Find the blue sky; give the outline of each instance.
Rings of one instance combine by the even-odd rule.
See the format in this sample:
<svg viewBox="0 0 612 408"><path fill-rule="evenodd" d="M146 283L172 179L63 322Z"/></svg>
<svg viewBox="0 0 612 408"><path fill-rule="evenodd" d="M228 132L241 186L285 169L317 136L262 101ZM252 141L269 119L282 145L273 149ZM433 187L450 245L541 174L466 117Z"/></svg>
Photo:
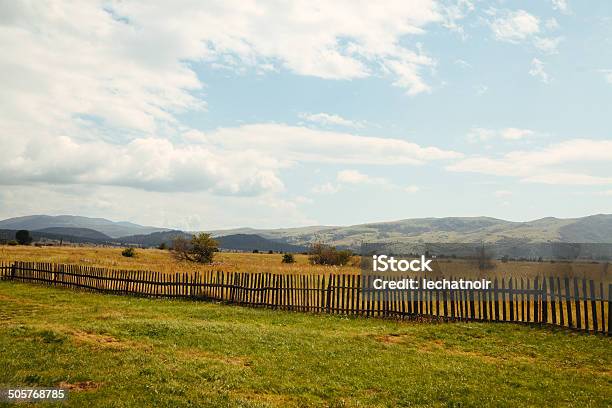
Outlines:
<svg viewBox="0 0 612 408"><path fill-rule="evenodd" d="M484 215L513 220L528 220L547 216L572 217L612 211L612 3L606 1L448 1L416 0L372 4L368 2L180 2L172 6L150 2L106 2L71 5L61 2L15 2L0 6L1 79L0 133L0 217L37 213L85 215L193 230L244 226L283 227L319 224L342 225L403 218Z"/></svg>

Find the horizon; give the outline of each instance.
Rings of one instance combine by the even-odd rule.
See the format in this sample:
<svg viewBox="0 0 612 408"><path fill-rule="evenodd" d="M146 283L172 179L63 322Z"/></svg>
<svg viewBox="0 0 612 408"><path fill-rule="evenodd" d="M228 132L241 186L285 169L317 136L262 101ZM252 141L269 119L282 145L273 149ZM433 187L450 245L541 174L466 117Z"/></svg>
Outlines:
<svg viewBox="0 0 612 408"><path fill-rule="evenodd" d="M342 225L326 225L322 224L293 227L261 228L247 226L243 226L223 228L213 228L198 230L181 230L180 228L166 227L155 225L145 225L125 220L115 220L103 217L91 217L82 215L68 214L59 214L55 215L47 214L34 214L18 216L0 219L0 222L16 218L21 218L41 216L58 217L66 216L69 217L79 217L91 219L101 219L115 223L129 223L144 227L161 228L172 230L180 230L186 232L228 231L244 229L261 230L275 230L294 229L314 227L337 228L342 228L363 225L391 223L412 220L443 219L459 219L482 218L493 219L501 221L517 223L529 223L551 218L557 220L566 220L579 219L598 216L612 216L612 213L598 213L575 217L571 217L565 218L550 216L534 219L519 221L487 216L459 216L427 217L405 218L391 220L385 220Z"/></svg>

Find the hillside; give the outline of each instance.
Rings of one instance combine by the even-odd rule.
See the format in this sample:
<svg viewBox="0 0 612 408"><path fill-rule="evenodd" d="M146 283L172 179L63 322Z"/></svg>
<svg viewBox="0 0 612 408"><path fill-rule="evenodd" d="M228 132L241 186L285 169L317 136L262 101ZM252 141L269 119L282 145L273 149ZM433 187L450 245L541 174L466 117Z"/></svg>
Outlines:
<svg viewBox="0 0 612 408"><path fill-rule="evenodd" d="M230 249L251 252L249 251L257 250L261 252L273 251L276 252L288 252L297 253L304 252L309 249L305 246L299 246L270 240L254 234L234 234L216 238L219 243L219 247L223 249Z"/></svg>
<svg viewBox="0 0 612 408"><path fill-rule="evenodd" d="M442 242L533 243L558 242L612 243L612 214L600 214L579 218L562 219L551 217L525 222L514 222L488 217L457 217L408 219L396 221L372 223L349 226L313 226L296 228L268 229L245 228L208 231L215 237L222 241L224 249L232 249L248 251L255 249L294 252L300 252L313 242L322 242L343 247L358 248L362 242ZM157 246L164 241L168 245L177 234L191 235L185 232L122 222L115 222L104 219L73 216L51 216L38 215L0 220L0 227L10 230L27 229L38 233L74 237L68 240L75 242L108 242L110 237L118 244L133 244L145 246ZM287 244L301 248L282 247Z"/></svg>
<svg viewBox="0 0 612 408"><path fill-rule="evenodd" d="M17 230L21 229L38 230L55 227L74 228L85 228L97 231L107 235L113 238L117 238L123 236L139 234L149 234L154 232L168 230L163 228L144 226L128 222L115 222L102 218L93 218L69 215L52 216L44 215L32 215L28 216L11 218L0 221L0 229L6 229Z"/></svg>
<svg viewBox="0 0 612 408"><path fill-rule="evenodd" d="M62 241L65 243L79 243L102 244L107 244L112 242L112 240L106 239L98 239L90 237L74 236L62 233L57 233L42 231L36 231L30 231L30 233L34 242L45 240ZM6 242L15 240L17 230L7 229L0 229L0 242Z"/></svg>
<svg viewBox="0 0 612 408"><path fill-rule="evenodd" d="M107 235L95 230L88 228L55 227L50 227L48 228L40 229L32 231L35 232L45 234L52 234L61 236L74 237L104 241L110 241L113 239Z"/></svg>
<svg viewBox="0 0 612 408"><path fill-rule="evenodd" d="M126 236L118 238L115 241L122 244L133 244L148 247L157 247L163 243L169 246L176 237L181 236L187 238L191 238L192 234L187 233L177 230L166 231L154 232L150 234L143 234Z"/></svg>
<svg viewBox="0 0 612 408"><path fill-rule="evenodd" d="M397 221L365 224L341 227L312 227L281 229L249 229L249 233L259 235L265 238L281 241L296 245L305 245L319 241L341 246L358 247L361 242L389 242L396 241L419 242L509 242L516 241L537 243L546 242L567 242L612 243L612 214L602 214L572 219L562 219L551 217L525 222L514 222L487 217L456 217L409 219ZM214 236L222 236L248 230L247 229L222 230L210 231Z"/></svg>

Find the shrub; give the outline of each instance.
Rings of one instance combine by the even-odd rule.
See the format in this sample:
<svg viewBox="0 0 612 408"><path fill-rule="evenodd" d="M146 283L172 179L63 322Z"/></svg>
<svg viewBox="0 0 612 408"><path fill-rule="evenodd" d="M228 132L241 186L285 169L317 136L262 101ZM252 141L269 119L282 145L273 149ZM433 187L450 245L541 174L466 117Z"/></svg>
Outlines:
<svg viewBox="0 0 612 408"><path fill-rule="evenodd" d="M268 250L268 254L272 254L275 252L272 250Z"/></svg>
<svg viewBox="0 0 612 408"><path fill-rule="evenodd" d="M309 260L311 264L320 265L336 265L340 266L345 265L350 261L353 255L350 250L339 250L334 247L320 243L316 243L311 246L309 253Z"/></svg>
<svg viewBox="0 0 612 408"><path fill-rule="evenodd" d="M19 245L28 245L32 242L32 238L29 231L27 230L20 230L16 232L15 238Z"/></svg>
<svg viewBox="0 0 612 408"><path fill-rule="evenodd" d="M135 257L136 253L134 248L128 247L130 248L125 248L122 252L122 256L127 257Z"/></svg>
<svg viewBox="0 0 612 408"><path fill-rule="evenodd" d="M173 252L175 257L179 260L184 260L201 263L211 263L214 257L214 253L218 251L218 242L212 238L210 234L204 233L199 233L189 240L183 237L178 237L173 240Z"/></svg>
<svg viewBox="0 0 612 408"><path fill-rule="evenodd" d="M15 240L11 240L6 243L10 246L14 246L18 245L18 242Z"/></svg>
<svg viewBox="0 0 612 408"><path fill-rule="evenodd" d="M282 259L282 263L288 263L286 264L295 263L295 259L293 254L287 253L283 255Z"/></svg>
<svg viewBox="0 0 612 408"><path fill-rule="evenodd" d="M167 249L167 246L165 242L163 242L159 244L158 249L163 250Z"/></svg>
<svg viewBox="0 0 612 408"><path fill-rule="evenodd" d="M259 250L258 249L254 249L252 252L252 253L257 254L259 253Z"/></svg>

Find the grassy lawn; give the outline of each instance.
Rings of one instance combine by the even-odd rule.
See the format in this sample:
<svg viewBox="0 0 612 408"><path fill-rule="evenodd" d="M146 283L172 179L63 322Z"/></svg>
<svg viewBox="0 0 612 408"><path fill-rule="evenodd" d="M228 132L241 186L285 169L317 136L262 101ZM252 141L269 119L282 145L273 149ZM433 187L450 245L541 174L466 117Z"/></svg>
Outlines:
<svg viewBox="0 0 612 408"><path fill-rule="evenodd" d="M425 324L302 314L187 301L150 300L86 293L0 281L0 386L62 386L73 387L66 406L363 406L612 406L612 338L508 324Z"/></svg>

